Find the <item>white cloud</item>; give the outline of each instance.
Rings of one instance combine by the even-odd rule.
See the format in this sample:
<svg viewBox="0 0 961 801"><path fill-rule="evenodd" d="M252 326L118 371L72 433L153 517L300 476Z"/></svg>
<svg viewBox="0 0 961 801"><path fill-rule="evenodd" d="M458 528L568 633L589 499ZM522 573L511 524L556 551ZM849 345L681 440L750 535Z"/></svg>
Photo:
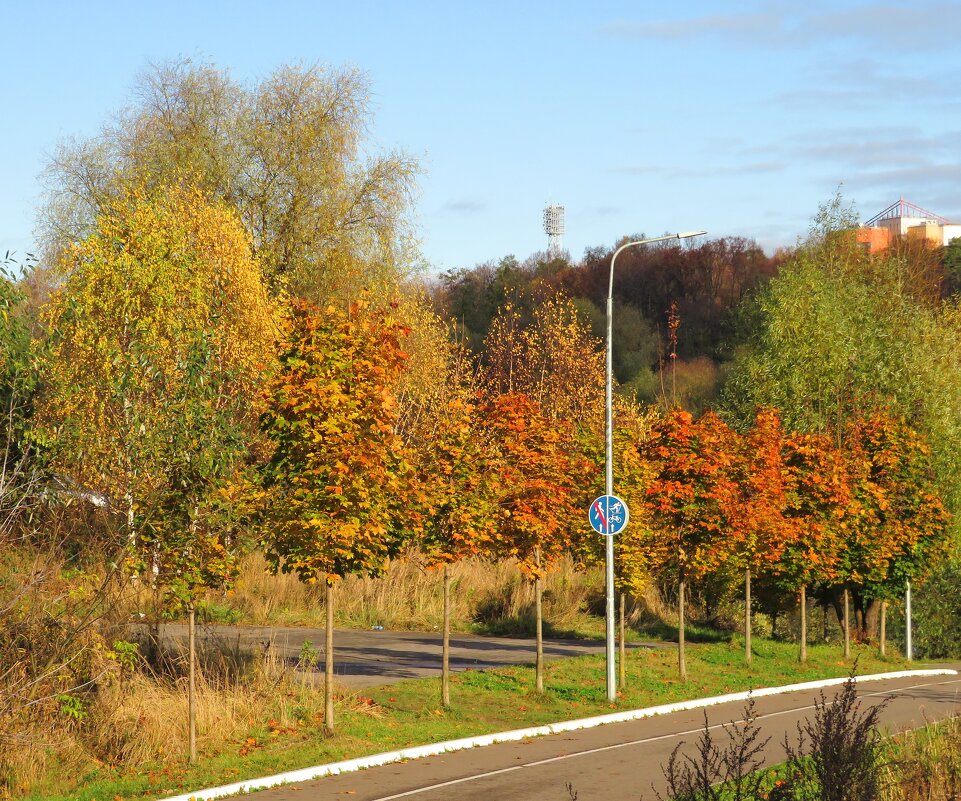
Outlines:
<svg viewBox="0 0 961 801"><path fill-rule="evenodd" d="M481 212L486 208L486 204L478 200L472 199L460 199L450 201L444 205L444 210L457 213L472 214Z"/></svg>
<svg viewBox="0 0 961 801"><path fill-rule="evenodd" d="M894 51L954 48L957 43L957 32L961 25L961 3L943 2L925 6L897 5L869 3L842 10L800 12L774 7L758 12L704 15L680 19L646 21L616 20L601 26L598 32L608 37L675 40L697 38L710 38L761 48L806 47L812 44L830 41L857 41L875 47Z"/></svg>

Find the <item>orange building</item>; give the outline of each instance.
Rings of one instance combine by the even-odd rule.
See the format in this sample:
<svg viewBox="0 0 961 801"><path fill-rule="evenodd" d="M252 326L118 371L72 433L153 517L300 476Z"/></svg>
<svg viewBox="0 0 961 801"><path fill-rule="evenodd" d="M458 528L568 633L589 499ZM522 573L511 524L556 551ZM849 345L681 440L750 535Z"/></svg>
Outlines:
<svg viewBox="0 0 961 801"><path fill-rule="evenodd" d="M953 224L944 218L906 201L902 197L895 203L876 215L857 231L857 241L871 253L883 251L892 246L897 239L906 239L912 242L924 241L936 247L945 246L953 239L961 237L961 225Z"/></svg>
<svg viewBox="0 0 961 801"><path fill-rule="evenodd" d="M886 228L874 227L862 227L857 230L857 242L861 245L871 254L886 250L891 246L893 239L890 231Z"/></svg>

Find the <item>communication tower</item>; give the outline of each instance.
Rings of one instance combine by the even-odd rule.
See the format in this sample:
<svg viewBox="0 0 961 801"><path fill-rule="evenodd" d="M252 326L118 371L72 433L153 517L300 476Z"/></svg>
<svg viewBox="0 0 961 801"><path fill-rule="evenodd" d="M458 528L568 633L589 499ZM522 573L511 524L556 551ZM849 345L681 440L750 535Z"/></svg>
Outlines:
<svg viewBox="0 0 961 801"><path fill-rule="evenodd" d="M560 253L563 247L563 236L565 232L565 206L550 204L545 207L543 214L544 229L548 236L548 253L551 255L556 255Z"/></svg>

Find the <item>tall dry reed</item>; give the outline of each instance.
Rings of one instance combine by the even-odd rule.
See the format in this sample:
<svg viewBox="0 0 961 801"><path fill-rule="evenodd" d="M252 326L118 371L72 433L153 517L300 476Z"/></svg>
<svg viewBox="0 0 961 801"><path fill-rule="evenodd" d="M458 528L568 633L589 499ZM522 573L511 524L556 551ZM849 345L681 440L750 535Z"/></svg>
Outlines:
<svg viewBox="0 0 961 801"><path fill-rule="evenodd" d="M393 561L382 578L346 577L338 594L337 625L360 627L378 625L398 629L439 629L443 618L442 576L439 570L425 569L418 553L412 551L406 558ZM514 562L469 558L450 566L453 627L463 630L476 626L519 633L533 630L533 584L523 578ZM323 613L322 588L301 583L294 575L271 574L261 553L247 556L234 590L225 601L246 624L305 624L322 625ZM571 559L561 559L545 580L545 621L557 631L576 629L603 596L603 575L599 567L577 572Z"/></svg>

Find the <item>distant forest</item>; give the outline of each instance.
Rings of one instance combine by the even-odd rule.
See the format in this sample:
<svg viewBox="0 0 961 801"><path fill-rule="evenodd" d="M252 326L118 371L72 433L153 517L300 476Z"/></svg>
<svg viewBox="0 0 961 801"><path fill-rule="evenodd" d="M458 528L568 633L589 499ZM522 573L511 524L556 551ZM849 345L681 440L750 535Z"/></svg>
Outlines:
<svg viewBox="0 0 961 801"><path fill-rule="evenodd" d="M668 242L628 249L617 258L614 286L613 365L620 392L643 404L655 404L667 409L675 402L695 414L716 406L728 366L738 347L749 339L753 328L751 299L777 274L780 265L791 258L794 250L782 249L768 256L754 239L723 237L681 244ZM528 320L536 304L560 292L570 298L597 339L605 339L605 304L611 256L617 246L640 235L622 238L612 247L589 247L579 262L565 254L537 253L520 262L514 255L443 273L431 288L436 312L452 321L465 347L483 359L484 340L499 308L509 302ZM916 249L907 255L920 294L944 299L961 289L961 243L956 241L946 249ZM674 350L675 399L667 375ZM668 328L672 313L678 323L675 347Z"/></svg>

